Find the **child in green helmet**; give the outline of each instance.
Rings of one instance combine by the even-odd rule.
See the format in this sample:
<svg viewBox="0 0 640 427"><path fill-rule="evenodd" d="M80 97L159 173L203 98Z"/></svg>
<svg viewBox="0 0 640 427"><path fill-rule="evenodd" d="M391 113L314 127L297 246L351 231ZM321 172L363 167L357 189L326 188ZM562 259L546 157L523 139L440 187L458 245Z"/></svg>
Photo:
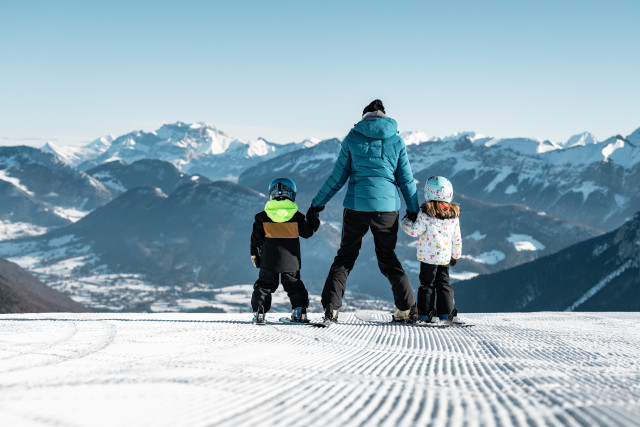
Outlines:
<svg viewBox="0 0 640 427"><path fill-rule="evenodd" d="M251 238L251 259L254 266L259 269L259 276L254 286L251 302L254 320L258 324L264 324L264 317L271 307L271 296L281 282L291 301L293 322L308 322L306 311L309 304L308 293L300 277L301 259L299 237L308 238L320 227L319 215L312 213L307 217L299 212L295 202L296 192L295 182L287 178L279 178L272 181L269 186L269 199L264 210L255 216Z"/></svg>

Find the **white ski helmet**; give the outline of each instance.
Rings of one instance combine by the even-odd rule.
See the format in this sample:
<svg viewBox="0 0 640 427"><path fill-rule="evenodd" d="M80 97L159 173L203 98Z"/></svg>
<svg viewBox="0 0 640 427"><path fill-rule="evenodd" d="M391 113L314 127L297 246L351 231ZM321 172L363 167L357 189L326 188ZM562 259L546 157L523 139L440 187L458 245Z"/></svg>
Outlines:
<svg viewBox="0 0 640 427"><path fill-rule="evenodd" d="M453 197L453 188L451 182L447 178L440 176L431 176L427 181L425 185L425 200L428 201L430 200L439 201L450 203Z"/></svg>

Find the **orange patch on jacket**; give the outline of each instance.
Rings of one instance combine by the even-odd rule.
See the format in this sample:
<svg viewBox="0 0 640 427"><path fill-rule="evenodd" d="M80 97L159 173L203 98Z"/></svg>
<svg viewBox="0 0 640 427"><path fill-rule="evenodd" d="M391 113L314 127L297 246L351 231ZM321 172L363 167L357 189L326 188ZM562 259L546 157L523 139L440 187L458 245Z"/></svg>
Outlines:
<svg viewBox="0 0 640 427"><path fill-rule="evenodd" d="M271 238L299 238L298 222L275 223L269 222L264 222L263 225L266 237Z"/></svg>

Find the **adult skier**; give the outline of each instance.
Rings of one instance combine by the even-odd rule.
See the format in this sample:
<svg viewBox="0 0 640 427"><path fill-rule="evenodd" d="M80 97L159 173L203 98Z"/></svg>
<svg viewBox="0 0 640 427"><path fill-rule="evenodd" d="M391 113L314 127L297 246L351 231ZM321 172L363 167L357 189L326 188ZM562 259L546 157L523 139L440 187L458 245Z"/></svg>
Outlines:
<svg viewBox="0 0 640 427"><path fill-rule="evenodd" d="M364 108L362 118L347 135L342 143L340 152L332 172L313 200L307 214L311 217L317 215L348 180L349 184L343 204L344 208L341 243L323 288L322 297L325 325L336 321L346 287L347 277L353 268L361 246L362 239L370 228L374 238L375 250L380 270L391 284L395 304L394 321L410 321L415 315L415 297L409 279L395 253L399 223L400 200L397 189L401 191L406 204L408 217L414 222L419 210L416 187L403 139L397 134L397 124L395 120L387 116L382 101L376 99Z"/></svg>

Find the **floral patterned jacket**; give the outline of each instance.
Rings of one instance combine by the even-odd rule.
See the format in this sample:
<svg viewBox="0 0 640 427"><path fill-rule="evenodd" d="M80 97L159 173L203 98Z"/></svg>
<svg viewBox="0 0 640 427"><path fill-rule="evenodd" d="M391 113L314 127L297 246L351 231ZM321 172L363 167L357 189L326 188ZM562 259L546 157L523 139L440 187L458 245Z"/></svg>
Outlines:
<svg viewBox="0 0 640 427"><path fill-rule="evenodd" d="M420 211L416 221L412 223L408 218L404 218L401 222L401 228L410 236L419 238L417 253L417 257L419 261L434 265L448 265L451 258L459 259L461 255L462 244L459 220L459 218L442 219L431 217Z"/></svg>

